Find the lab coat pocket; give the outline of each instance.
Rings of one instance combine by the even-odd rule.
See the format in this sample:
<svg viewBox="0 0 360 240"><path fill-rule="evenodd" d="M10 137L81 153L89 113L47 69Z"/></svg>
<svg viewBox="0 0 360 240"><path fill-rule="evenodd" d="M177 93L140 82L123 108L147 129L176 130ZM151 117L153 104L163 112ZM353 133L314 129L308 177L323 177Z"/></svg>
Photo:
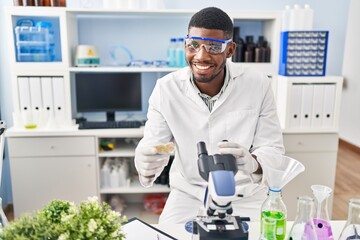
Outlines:
<svg viewBox="0 0 360 240"><path fill-rule="evenodd" d="M226 136L227 140L238 143L246 147L250 147L255 134L256 125L258 120L258 114L256 109L250 109L248 110L233 111L226 114Z"/></svg>

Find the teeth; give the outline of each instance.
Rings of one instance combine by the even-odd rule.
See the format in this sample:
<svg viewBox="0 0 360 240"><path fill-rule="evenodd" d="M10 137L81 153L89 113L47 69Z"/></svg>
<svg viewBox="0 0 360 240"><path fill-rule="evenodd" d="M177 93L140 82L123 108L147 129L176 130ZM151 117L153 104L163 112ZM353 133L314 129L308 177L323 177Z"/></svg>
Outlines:
<svg viewBox="0 0 360 240"><path fill-rule="evenodd" d="M205 70L210 68L210 66L204 66L196 65L197 68L201 70Z"/></svg>

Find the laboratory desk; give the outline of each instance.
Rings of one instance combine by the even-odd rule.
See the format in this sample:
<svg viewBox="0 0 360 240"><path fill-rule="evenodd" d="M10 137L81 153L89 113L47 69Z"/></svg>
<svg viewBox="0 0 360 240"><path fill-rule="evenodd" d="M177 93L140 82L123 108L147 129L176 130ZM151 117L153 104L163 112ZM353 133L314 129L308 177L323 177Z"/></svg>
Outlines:
<svg viewBox="0 0 360 240"><path fill-rule="evenodd" d="M160 224L156 225L152 225L164 232L172 236L177 239L182 240L191 240L192 238L192 234L188 233L185 229L183 224ZM258 240L260 235L260 223L258 222L249 222L249 239L252 240ZM343 221L331 221L331 224L334 238L332 239L338 239L341 232L344 226L346 221L345 220ZM288 221L287 224L287 232L288 234L293 224L293 221ZM127 239L130 240L132 239Z"/></svg>

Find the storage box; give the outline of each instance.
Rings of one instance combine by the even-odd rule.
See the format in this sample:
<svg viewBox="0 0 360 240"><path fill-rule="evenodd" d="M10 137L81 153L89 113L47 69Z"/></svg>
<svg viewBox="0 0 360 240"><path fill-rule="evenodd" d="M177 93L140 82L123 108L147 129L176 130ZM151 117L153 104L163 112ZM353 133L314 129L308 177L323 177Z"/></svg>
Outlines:
<svg viewBox="0 0 360 240"><path fill-rule="evenodd" d="M17 24L21 24L14 28L15 34L16 57L18 62L46 62L55 61L54 38L51 24L44 22L38 22L34 27L32 21L26 21L27 25L23 25L23 21Z"/></svg>
<svg viewBox="0 0 360 240"><path fill-rule="evenodd" d="M329 31L287 31L281 33L280 59L279 70L279 75L288 76L324 76L326 71L326 63L328 40Z"/></svg>

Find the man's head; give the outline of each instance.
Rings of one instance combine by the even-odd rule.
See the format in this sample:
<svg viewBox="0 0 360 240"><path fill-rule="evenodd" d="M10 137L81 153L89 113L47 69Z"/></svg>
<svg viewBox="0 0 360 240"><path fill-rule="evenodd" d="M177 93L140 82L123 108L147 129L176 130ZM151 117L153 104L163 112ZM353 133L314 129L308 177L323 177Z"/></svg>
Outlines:
<svg viewBox="0 0 360 240"><path fill-rule="evenodd" d="M201 10L193 15L188 25L188 32L193 27L199 28L212 29L222 30L226 39L231 39L233 34L233 23L229 16L223 11L221 9L214 7L209 7Z"/></svg>
<svg viewBox="0 0 360 240"><path fill-rule="evenodd" d="M218 82L219 83L223 81L225 72L224 69L227 58L231 57L235 49L235 45L232 41L233 25L232 21L226 13L220 9L214 7L210 7L201 10L193 15L188 26L188 36L185 41L186 59L190 68L191 68L195 82L200 83Z"/></svg>

